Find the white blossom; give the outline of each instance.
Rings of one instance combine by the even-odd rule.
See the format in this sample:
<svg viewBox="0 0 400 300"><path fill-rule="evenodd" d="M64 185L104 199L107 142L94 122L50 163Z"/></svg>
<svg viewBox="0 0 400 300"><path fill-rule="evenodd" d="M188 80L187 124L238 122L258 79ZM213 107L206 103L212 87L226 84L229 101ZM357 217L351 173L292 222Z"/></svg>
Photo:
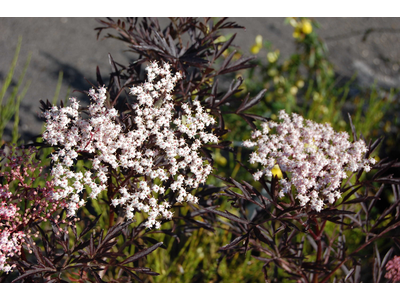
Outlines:
<svg viewBox="0 0 400 300"><path fill-rule="evenodd" d="M255 180L259 180L263 176L271 176L273 167L278 164L282 172L286 172L289 178L280 180L281 189L279 193L280 198L291 192L293 186L297 193L296 197L302 206L310 204L311 208L320 212L326 202L332 204L341 197L340 186L343 179L347 178L347 171L356 172L360 170L369 171L375 162L374 158L364 159L363 155L368 151L364 141L360 140L350 143L349 136L346 132L335 132L329 124L319 124L309 120L305 120L297 114L288 115L283 109L279 114L280 123L266 122L261 125L264 130L253 132L252 139L242 143L246 147L256 147L255 151L251 153L249 161L253 164L259 163L265 168L253 174Z"/></svg>
<svg viewBox="0 0 400 300"><path fill-rule="evenodd" d="M136 186L127 184L119 188L120 198L110 199L113 206L126 205L127 218L133 218L133 210L145 212L150 216L146 224L149 228L161 226L156 217L172 218L172 213L168 211L165 205L161 206L157 204L157 195L165 192L165 182L170 178L174 180L170 187L174 192L196 187L205 182L213 168L201 157L199 149L203 144L210 142L217 143L219 139L213 133L207 132L207 128L215 123L214 118L205 112L199 101L193 101L193 108L186 103L174 104L171 93L175 85L183 76L179 73L173 75L167 63L160 67L157 62L151 62L146 69L148 80L142 85L132 87L129 92L137 97L137 103L133 104L132 129L126 132L116 120L118 113L115 109L105 106L107 91L105 87L90 89L89 94L92 101L89 107L89 118L83 119L79 110L80 105L75 98L70 98L70 105L60 109L55 106L44 114L46 121L46 130L42 136L48 144L60 146L60 150L52 155L54 166L51 172L57 185L63 188L54 193L56 198L69 198L68 215L73 216L78 208L84 204L77 195L85 186L91 188L90 197L95 200L100 193L106 189L106 184L110 176L110 166L114 171L133 170L138 181ZM77 155L83 152L93 153L92 172L74 173L71 169L76 162ZM186 192L180 194L177 201L188 201L196 203L198 199L191 194ZM162 164L155 164L161 156L166 163ZM188 169L191 172L181 172ZM156 180L162 181L156 185ZM181 111L180 118L177 111Z"/></svg>

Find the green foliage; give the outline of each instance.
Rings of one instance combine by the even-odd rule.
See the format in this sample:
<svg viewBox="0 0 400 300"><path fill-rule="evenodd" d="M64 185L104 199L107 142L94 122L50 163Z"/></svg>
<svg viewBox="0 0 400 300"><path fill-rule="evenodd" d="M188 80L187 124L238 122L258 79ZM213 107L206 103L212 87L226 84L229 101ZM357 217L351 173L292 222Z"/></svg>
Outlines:
<svg viewBox="0 0 400 300"><path fill-rule="evenodd" d="M3 101L8 91L12 84L15 69L17 65L18 58L21 47L22 39L23 38L19 37L17 47L9 70L3 83L0 93L0 137L2 137L5 128L8 123L14 115L14 124L12 134L12 142L16 144L18 137L19 109L21 101L25 95L30 85L30 80L24 86L22 85L31 57L30 53L26 61L22 72L19 77L17 82L10 93L7 100Z"/></svg>
<svg viewBox="0 0 400 300"><path fill-rule="evenodd" d="M355 127L367 139L376 138L382 134L382 128L384 124L384 118L393 103L395 90L386 91L374 85L367 89L356 86L355 75L349 80L338 77L330 60L326 44L317 34L318 23L312 19L304 18L289 18L285 21L294 27L293 37L296 48L296 52L282 62L279 49L275 49L271 43L266 40L263 44L261 36L257 36L255 43L251 48L252 54L257 54L262 48L267 52L266 59L257 58L256 62L258 67L243 71L236 74L244 78L244 88L240 97L246 93L255 94L262 89L267 89L264 99L254 110L266 117L275 120L280 109L285 109L287 113L295 112L306 118L321 123L329 122L336 131L350 131L347 113L351 114ZM238 123L235 130L230 134L236 140L247 139L243 132L248 132L250 127L233 115L231 122ZM242 127L246 125L246 130ZM349 93L351 88L353 92Z"/></svg>

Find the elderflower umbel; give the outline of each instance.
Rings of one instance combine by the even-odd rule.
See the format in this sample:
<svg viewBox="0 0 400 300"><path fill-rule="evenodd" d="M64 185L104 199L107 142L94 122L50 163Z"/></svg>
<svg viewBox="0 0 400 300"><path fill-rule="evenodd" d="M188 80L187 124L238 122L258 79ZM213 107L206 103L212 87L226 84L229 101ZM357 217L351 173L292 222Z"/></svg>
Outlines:
<svg viewBox="0 0 400 300"><path fill-rule="evenodd" d="M196 188L205 181L213 169L200 155L199 147L209 142L217 143L219 139L213 134L205 130L216 122L212 117L205 112L199 101L194 100L192 108L186 103L182 103L180 107L175 107L171 94L173 88L182 77L180 73L172 74L168 63L160 67L157 62L151 62L147 68L147 80L144 84L132 87L129 92L137 97L137 103L133 104L131 118L133 125L130 130L126 130L115 120L119 114L116 109L105 107L106 91L104 87L88 91L92 101L89 107L89 118L83 119L78 111L80 103L74 98L70 98L71 105L63 108L54 107L43 114L46 119L46 130L43 135L44 140L51 145L61 146L60 150L52 155L54 165L52 172L56 185L62 187L54 197L68 199L68 216L74 215L77 209L86 203L77 196L86 185L91 189L90 198L95 199L103 191L107 189L107 183L111 171L125 170L135 178L130 184L126 182L119 190L119 197L110 200L113 206L121 205L125 206L127 219L133 218L134 210L148 213L147 228L160 227L157 217L171 218L173 213L168 210L169 203L159 204L157 200L166 190L165 181L172 179L171 190L178 193L177 202L188 201L197 202L197 198L187 192L187 188ZM70 169L75 164L77 155L83 152L93 153L92 172L75 173Z"/></svg>
<svg viewBox="0 0 400 300"><path fill-rule="evenodd" d="M300 205L304 206L309 203L312 209L320 212L326 202L333 204L341 195L339 188L343 179L347 177L346 171L355 172L364 169L367 173L370 169L370 165L375 163L374 158L366 159L362 158L367 149L364 141L360 140L353 143L349 141L349 135L345 132L335 132L329 124L319 124L309 120L305 120L300 116L296 114L289 115L282 110L279 114L279 118L282 122L278 123L271 121L262 124L262 131L258 130L252 133L252 139L242 143L246 147L256 147L256 151L250 154L250 164L259 163L264 167L253 175L256 181L263 176L273 176L271 171L277 163L281 170L288 174L288 178L280 180L281 189L279 193L280 198L291 192L292 187L295 188ZM275 129L275 134L270 132Z"/></svg>

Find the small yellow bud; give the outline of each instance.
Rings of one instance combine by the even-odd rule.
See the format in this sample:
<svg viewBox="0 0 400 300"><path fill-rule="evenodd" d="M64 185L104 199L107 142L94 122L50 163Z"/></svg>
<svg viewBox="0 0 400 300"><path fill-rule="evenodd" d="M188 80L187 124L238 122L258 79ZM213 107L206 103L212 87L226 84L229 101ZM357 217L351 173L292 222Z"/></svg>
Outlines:
<svg viewBox="0 0 400 300"><path fill-rule="evenodd" d="M296 19L292 17L292 19L291 17L289 22L291 26L296 27L297 27L297 23Z"/></svg>
<svg viewBox="0 0 400 300"><path fill-rule="evenodd" d="M290 89L290 93L293 95L296 95L298 91L298 88L296 86L292 86Z"/></svg>
<svg viewBox="0 0 400 300"><path fill-rule="evenodd" d="M304 86L304 81L303 80L299 80L296 82L296 86L299 88L305 87Z"/></svg>
<svg viewBox="0 0 400 300"><path fill-rule="evenodd" d="M340 127L345 128L345 127L347 124L344 120L340 120L338 124Z"/></svg>
<svg viewBox="0 0 400 300"><path fill-rule="evenodd" d="M256 45L260 47L261 49L262 45L262 37L261 35L257 35L255 39Z"/></svg>
<svg viewBox="0 0 400 300"><path fill-rule="evenodd" d="M318 92L314 92L313 95L313 101L319 102L320 100L320 94Z"/></svg>
<svg viewBox="0 0 400 300"><path fill-rule="evenodd" d="M241 58L241 54L240 53L236 53L233 55L233 59L236 60L240 59Z"/></svg>
<svg viewBox="0 0 400 300"><path fill-rule="evenodd" d="M255 44L251 47L250 51L252 54L256 54L259 53L259 52L261 48L256 44Z"/></svg>
<svg viewBox="0 0 400 300"><path fill-rule="evenodd" d="M329 110L326 106L322 105L320 108L320 109L323 114L327 114L329 111Z"/></svg>
<svg viewBox="0 0 400 300"><path fill-rule="evenodd" d="M279 50L277 50L273 52L269 52L267 55L267 58L270 63L273 63L277 61L279 57L279 52L280 54Z"/></svg>
<svg viewBox="0 0 400 300"><path fill-rule="evenodd" d="M313 29L312 26L311 22L307 20L305 20L302 22L302 26L301 28L302 32L306 34L307 35L311 33Z"/></svg>
<svg viewBox="0 0 400 300"><path fill-rule="evenodd" d="M220 36L213 42L216 43L220 43L228 41L227 40L225 36Z"/></svg>
<svg viewBox="0 0 400 300"><path fill-rule="evenodd" d="M296 28L294 32L293 33L293 37L297 39L298 38L301 36L300 31Z"/></svg>
<svg viewBox="0 0 400 300"><path fill-rule="evenodd" d="M229 50L227 48L222 54L222 56L226 58L229 54Z"/></svg>
<svg viewBox="0 0 400 300"><path fill-rule="evenodd" d="M277 69L273 68L269 70L268 71L268 75L272 77L276 76L278 72Z"/></svg>

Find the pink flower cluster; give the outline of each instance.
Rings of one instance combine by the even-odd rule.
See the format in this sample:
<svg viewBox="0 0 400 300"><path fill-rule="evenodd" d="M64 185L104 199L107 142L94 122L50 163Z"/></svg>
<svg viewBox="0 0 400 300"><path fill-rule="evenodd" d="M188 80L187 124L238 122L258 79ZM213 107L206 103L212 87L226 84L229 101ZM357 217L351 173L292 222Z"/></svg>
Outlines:
<svg viewBox="0 0 400 300"><path fill-rule="evenodd" d="M351 143L346 132L336 133L329 124L319 124L309 120L305 120L297 114L288 115L283 109L279 115L280 123L270 121L262 124L262 131L258 130L252 133L252 139L243 143L245 147L258 147L250 156L250 163L260 163L264 168L253 175L256 181L263 176L273 176L271 171L277 163L282 172L286 172L289 177L280 179L281 189L279 194L280 198L291 192L292 186L296 190L300 205L304 206L309 203L311 208L319 212L327 201L332 204L341 197L340 188L342 180L347 177L346 171L354 172L364 169L367 173L370 169L370 165L375 163L374 158L366 159L362 158L367 150L365 142L361 140ZM275 134L270 133L275 129Z"/></svg>
<svg viewBox="0 0 400 300"><path fill-rule="evenodd" d="M386 264L386 271L385 278L389 279L392 282L400 282L400 256L396 256Z"/></svg>
<svg viewBox="0 0 400 300"><path fill-rule="evenodd" d="M53 145L62 147L51 156L55 164L52 170L55 185L63 188L54 194L57 199L68 198L68 215L72 216L86 202L78 196L86 186L90 187L90 197L95 200L99 193L107 189L107 181L110 177L110 172L127 173L132 176L131 181L120 183L119 189L120 196L110 200L114 206L121 205L125 206L127 219L131 219L135 210L149 214L146 226L159 228L160 222L156 220L157 217L172 218L172 212L168 210L170 204L166 202L158 203L157 196L166 192L165 182L169 179L173 179L170 189L178 192L177 201L197 201L196 197L187 192L187 188L196 188L204 182L213 169L200 155L199 147L208 142L218 143L217 136L205 130L216 121L205 112L199 101L193 101L193 106L183 103L174 104L171 93L178 80L183 76L179 73L172 75L169 64L164 64L162 68L155 62L151 62L147 68L147 81L142 85L132 87L130 91L137 99L137 103L133 104L131 117L132 126L128 129L117 121L118 111L105 105L106 89L102 86L96 92L93 88L89 92L92 102L89 107L89 118L83 119L78 111L80 103L72 97L70 106L59 108L55 107L44 113L47 125L43 136L44 140ZM75 172L71 170L80 152L88 152L93 154L92 164L93 172Z"/></svg>
<svg viewBox="0 0 400 300"><path fill-rule="evenodd" d="M12 266L6 263L7 257L11 257L16 254L20 253L21 247L21 241L24 235L22 231L11 233L7 227L0 229L0 271L8 272L12 270ZM17 211L16 204L8 204L5 202L0 203L0 221L4 222L13 219ZM5 187L0 187L0 198L5 199L9 199L11 196L11 192L8 192Z"/></svg>
<svg viewBox="0 0 400 300"><path fill-rule="evenodd" d="M10 272L13 266L7 263L7 258L21 254L21 248L24 241L24 237L31 237L30 225L34 222L48 220L56 209L64 206L62 202L53 201L52 197L54 190L51 181L47 181L44 187L38 186L36 182L38 177L42 175L43 168L39 166L39 162L35 158L37 152L37 148L22 149L12 149L7 148L0 150L0 156L1 166L4 170L0 172L0 271ZM26 245L29 249L30 245Z"/></svg>

